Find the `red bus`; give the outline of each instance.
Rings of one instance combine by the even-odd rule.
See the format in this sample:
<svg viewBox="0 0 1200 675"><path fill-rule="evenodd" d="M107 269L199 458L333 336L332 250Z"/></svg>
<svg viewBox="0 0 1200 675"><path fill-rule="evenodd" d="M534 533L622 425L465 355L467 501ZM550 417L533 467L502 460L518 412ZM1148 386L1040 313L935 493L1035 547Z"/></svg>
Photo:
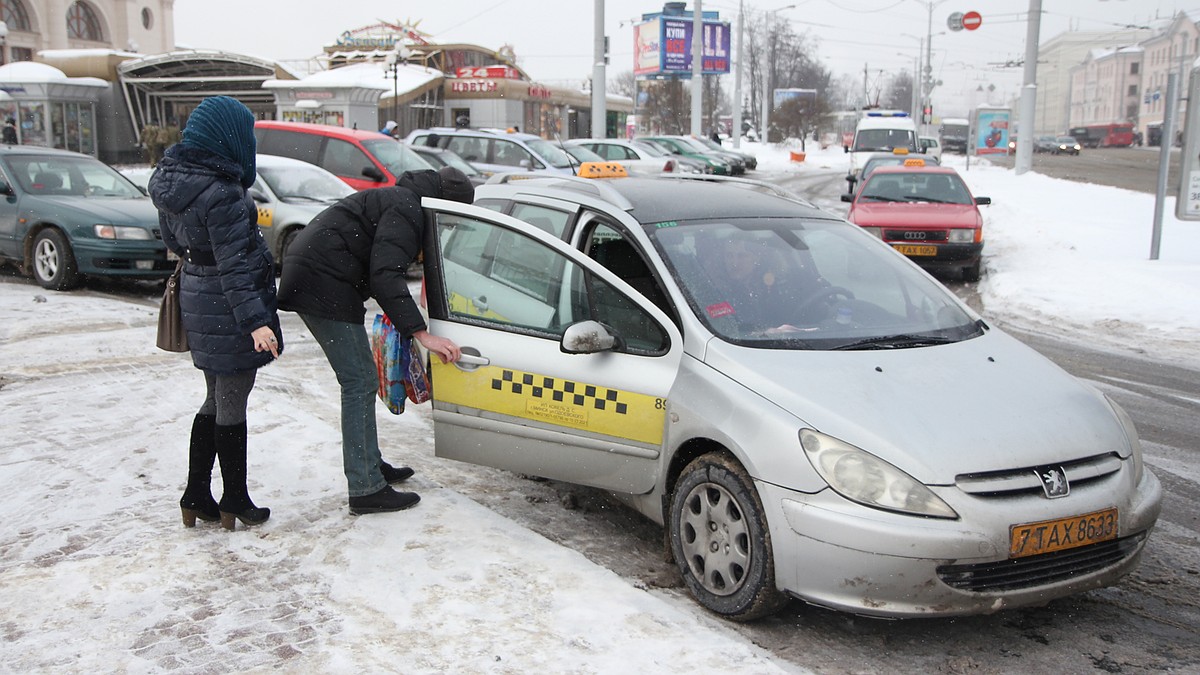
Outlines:
<svg viewBox="0 0 1200 675"><path fill-rule="evenodd" d="M1068 135L1072 136L1083 146L1091 148L1102 147L1125 147L1132 146L1134 141L1133 125L1129 123L1113 123L1071 128Z"/></svg>

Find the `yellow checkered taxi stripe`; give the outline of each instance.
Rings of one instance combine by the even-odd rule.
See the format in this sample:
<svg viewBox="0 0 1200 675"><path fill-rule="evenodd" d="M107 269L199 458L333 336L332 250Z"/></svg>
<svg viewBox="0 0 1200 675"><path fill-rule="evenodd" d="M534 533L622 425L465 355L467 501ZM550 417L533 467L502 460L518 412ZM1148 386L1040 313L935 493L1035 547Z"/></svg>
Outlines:
<svg viewBox="0 0 1200 675"><path fill-rule="evenodd" d="M432 371L435 400L529 420L655 445L661 445L667 401L658 397L493 366L486 366L467 372L433 358Z"/></svg>

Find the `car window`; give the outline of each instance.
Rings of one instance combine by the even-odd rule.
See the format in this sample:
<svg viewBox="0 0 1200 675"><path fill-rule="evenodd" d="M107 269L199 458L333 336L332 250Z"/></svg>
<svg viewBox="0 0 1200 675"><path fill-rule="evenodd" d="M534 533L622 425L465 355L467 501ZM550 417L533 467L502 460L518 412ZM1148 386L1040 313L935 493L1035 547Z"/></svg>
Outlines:
<svg viewBox="0 0 1200 675"><path fill-rule="evenodd" d="M486 161L486 146L484 140L480 138L457 136L446 137L446 143L445 147L453 151L469 162L481 162Z"/></svg>
<svg viewBox="0 0 1200 675"><path fill-rule="evenodd" d="M557 238L561 238L571 215L563 211L532 204L517 202L513 207L510 215L533 225Z"/></svg>
<svg viewBox="0 0 1200 675"><path fill-rule="evenodd" d="M585 250L588 256L619 277L669 315L674 315L666 296L637 245L622 233L610 225L600 222L586 239ZM646 326L639 315L628 310L633 306L625 297L606 286L594 289L592 294L598 303L612 308L608 315L615 324L610 324L625 338L644 348L653 348L661 338L656 326ZM650 333L644 332L649 327Z"/></svg>
<svg viewBox="0 0 1200 675"><path fill-rule="evenodd" d="M791 218L748 218L714 221L671 222L668 226L648 228L694 312L715 334L733 343L768 348L833 349L868 338L906 334L962 339L979 335L978 327L939 283L909 268L909 264L862 230L841 221L809 221Z"/></svg>
<svg viewBox="0 0 1200 675"><path fill-rule="evenodd" d="M363 151L351 143L340 139L329 138L324 154L321 166L335 175L357 179L363 177L363 169L375 165Z"/></svg>
<svg viewBox="0 0 1200 675"><path fill-rule="evenodd" d="M536 153L540 159L550 164L550 166L557 168L569 168L572 163L570 157L559 147L542 139L530 139L525 141L532 152ZM540 161L534 168L545 168Z"/></svg>
<svg viewBox="0 0 1200 675"><path fill-rule="evenodd" d="M398 177L406 171L416 171L434 169L433 165L407 146L391 139L381 138L377 140L367 140L362 142L364 146L379 162L383 164L392 175Z"/></svg>
<svg viewBox="0 0 1200 675"><path fill-rule="evenodd" d="M665 350L667 343L666 333L651 316L608 284L590 274L563 254L532 238L494 224L462 216L438 213L435 219L443 263L442 269L449 319L480 324L559 340L567 326L585 320L595 320L614 328L617 323L643 326L637 336L622 336L624 343L618 350L657 353Z"/></svg>
<svg viewBox="0 0 1200 675"><path fill-rule="evenodd" d="M325 136L272 129L264 129L258 141L257 151L262 154L276 155L289 157L320 166L320 148Z"/></svg>
<svg viewBox="0 0 1200 675"><path fill-rule="evenodd" d="M94 159L81 157L54 157L31 155L11 155L8 160L17 184L26 192L45 195L102 196L133 198L144 196L131 183L110 167Z"/></svg>
<svg viewBox="0 0 1200 675"><path fill-rule="evenodd" d="M264 166L259 163L258 172L260 177L280 200L323 202L331 202L353 193L354 189L331 174L316 167L302 165Z"/></svg>
<svg viewBox="0 0 1200 675"><path fill-rule="evenodd" d="M534 166L534 157L527 151L512 141L496 140L492 142L493 144L493 150L494 154L491 161L492 163L506 166L520 167L522 161L527 161L531 167Z"/></svg>

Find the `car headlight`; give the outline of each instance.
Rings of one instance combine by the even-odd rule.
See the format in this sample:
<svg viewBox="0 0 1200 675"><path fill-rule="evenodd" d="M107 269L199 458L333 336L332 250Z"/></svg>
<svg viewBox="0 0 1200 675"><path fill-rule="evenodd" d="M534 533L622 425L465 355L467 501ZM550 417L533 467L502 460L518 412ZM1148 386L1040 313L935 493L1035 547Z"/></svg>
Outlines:
<svg viewBox="0 0 1200 675"><path fill-rule="evenodd" d="M1135 476L1135 482L1140 482L1143 476L1144 465L1139 437L1132 419L1125 410L1105 393L1105 398L1121 423L1130 447Z"/></svg>
<svg viewBox="0 0 1200 675"><path fill-rule="evenodd" d="M975 233L975 229L951 229L949 232L948 243L971 243L974 241Z"/></svg>
<svg viewBox="0 0 1200 675"><path fill-rule="evenodd" d="M867 506L884 510L937 518L958 519L958 514L939 497L925 486L896 467L861 449L830 436L808 429L802 429L799 435L802 446L815 469L835 492L846 498Z"/></svg>
<svg viewBox="0 0 1200 675"><path fill-rule="evenodd" d="M98 225L94 226L95 236L102 239L127 240L151 240L153 236L149 230L138 227L110 225Z"/></svg>

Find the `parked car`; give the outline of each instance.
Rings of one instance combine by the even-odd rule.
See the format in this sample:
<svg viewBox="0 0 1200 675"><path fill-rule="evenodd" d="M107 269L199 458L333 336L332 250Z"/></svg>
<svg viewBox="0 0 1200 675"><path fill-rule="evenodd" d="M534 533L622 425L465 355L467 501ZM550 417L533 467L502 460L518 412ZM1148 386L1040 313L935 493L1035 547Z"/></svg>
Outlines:
<svg viewBox="0 0 1200 675"><path fill-rule="evenodd" d="M706 164L698 160L672 154L652 144L622 139L574 139L565 142L569 146L575 144L583 146L599 155L608 161L618 161L632 174L643 174L674 173L697 174L705 173Z"/></svg>
<svg viewBox="0 0 1200 675"><path fill-rule="evenodd" d="M1033 605L1114 583L1135 568L1161 508L1162 488L1146 466L1131 419L1111 399L988 323L940 284L858 226L754 184L664 177L609 178L600 186L572 176L515 180L509 175L478 188L476 205L426 199L429 330L462 346L461 361L431 364L434 449L438 456L607 490L666 529L667 547L696 601L720 616L743 621L770 613L791 597L850 612L888 617L965 615Z"/></svg>
<svg viewBox="0 0 1200 675"><path fill-rule="evenodd" d="M731 154L742 159L747 170L755 170L757 167L757 161L756 156L750 153L740 151L731 147L727 147L714 141L710 137L698 136L688 136L688 138L713 151Z"/></svg>
<svg viewBox="0 0 1200 675"><path fill-rule="evenodd" d="M729 164L731 168L731 175L742 175L746 172L747 166L744 156L740 153L731 152L723 149L712 149L698 138L691 136L676 136L671 138L677 139L680 142L693 148L699 152L706 153L717 157L723 160Z"/></svg>
<svg viewBox="0 0 1200 675"><path fill-rule="evenodd" d="M701 162L705 165L705 173L715 175L732 175L733 171L732 165L724 159L707 152L702 152L689 144L685 144L672 137L654 136L647 136L634 139L639 142L652 145L670 154Z"/></svg>
<svg viewBox="0 0 1200 675"><path fill-rule="evenodd" d="M580 145L564 142L561 147L572 159L575 166L578 167L585 163L598 162L602 163L608 161L603 157L589 149Z"/></svg>
<svg viewBox="0 0 1200 675"><path fill-rule="evenodd" d="M283 256L296 234L306 226L314 216L342 197L352 194L356 191L336 176L314 165L290 158L261 154L256 155L256 180L249 190L257 206L258 225L278 266L282 264ZM124 176L143 189L147 186L153 170L148 168L131 167L120 170Z"/></svg>
<svg viewBox="0 0 1200 675"><path fill-rule="evenodd" d="M466 175L473 185L477 186L483 184L488 179L475 166L465 160L452 150L422 145L411 145L410 148L416 152L434 167L439 169L444 166L451 166L460 170Z"/></svg>
<svg viewBox="0 0 1200 675"><path fill-rule="evenodd" d="M259 120L255 125L258 153L294 158L318 166L330 172L357 190L394 185L398 177L406 171L432 169L431 165L406 146L389 137L374 131L359 130L329 125Z"/></svg>
<svg viewBox="0 0 1200 675"><path fill-rule="evenodd" d="M931 157L939 163L942 155L942 148L939 139L934 136L918 136L919 152L927 157Z"/></svg>
<svg viewBox="0 0 1200 675"><path fill-rule="evenodd" d="M881 167L873 172L855 195L843 195L841 200L852 203L847 218L927 269L958 270L965 281L978 281L981 273L983 245L983 219L976 205L992 203L989 197L974 197L957 172L950 168L926 165Z"/></svg>
<svg viewBox="0 0 1200 675"><path fill-rule="evenodd" d="M566 175L573 175L572 161L569 155L558 146L535 135L501 130L482 130L439 127L416 130L410 133L405 142L412 145L428 145L453 150L487 176L497 173L520 171Z"/></svg>
<svg viewBox="0 0 1200 675"><path fill-rule="evenodd" d="M938 159L931 155L913 155L901 149L890 153L878 153L871 155L863 162L861 170L858 176L848 174L847 178L848 186L848 192L851 193L868 178L873 171L884 166L893 166L906 165L913 166L940 165Z"/></svg>
<svg viewBox="0 0 1200 675"><path fill-rule="evenodd" d="M1081 146L1074 136L1059 136L1054 138L1054 146L1051 151L1054 154L1064 154L1079 155L1081 151Z"/></svg>
<svg viewBox="0 0 1200 675"><path fill-rule="evenodd" d="M20 145L0 147L0 208L0 260L15 264L42 287L51 290L67 290L78 286L87 275L144 279L165 279L176 266L162 241L157 210L144 192L115 170L92 156L68 151Z"/></svg>

